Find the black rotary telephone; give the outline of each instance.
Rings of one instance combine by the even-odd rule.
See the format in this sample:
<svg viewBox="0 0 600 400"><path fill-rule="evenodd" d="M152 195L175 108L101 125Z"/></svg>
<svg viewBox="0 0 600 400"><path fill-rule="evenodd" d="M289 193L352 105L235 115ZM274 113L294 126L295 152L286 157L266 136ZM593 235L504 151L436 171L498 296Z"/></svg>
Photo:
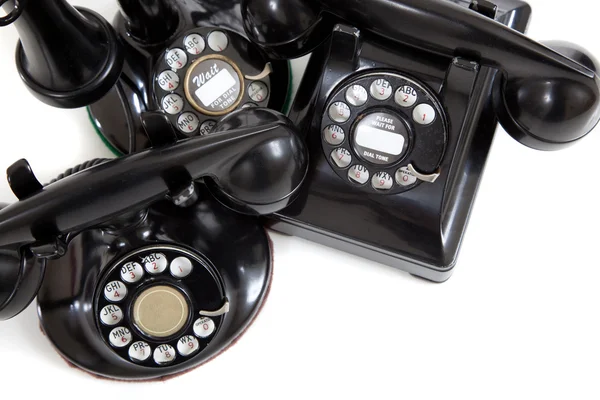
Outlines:
<svg viewBox="0 0 600 400"><path fill-rule="evenodd" d="M288 58L313 53L289 116L307 141L311 161L308 176L297 201L268 221L270 228L309 239L398 268L433 281L446 281L452 272L497 124L522 144L536 149L553 150L569 146L590 132L600 120L600 81L597 61L578 46L561 42L548 42L546 47L524 36L531 12L527 3L518 0L484 1L400 0L396 1L334 0L245 0L243 10L245 27L250 39L272 57Z"/></svg>
<svg viewBox="0 0 600 400"><path fill-rule="evenodd" d="M303 144L289 120L271 109L255 108L234 113L216 125L214 135L197 137L112 160L97 161L46 186L41 185L24 159L8 168L8 181L19 202L0 206L0 321L20 313L37 296L40 317L44 333L67 360L89 372L118 379L150 379L172 374L205 362L228 347L252 322L265 298L270 284L272 267L270 241L255 217L236 215L222 205L248 215L271 214L292 202L306 174L307 158Z"/></svg>
<svg viewBox="0 0 600 400"><path fill-rule="evenodd" d="M144 115L148 111L160 110L178 138L208 134L220 118L235 110L250 107L267 107L281 111L288 97L290 74L287 61L272 60L244 36L239 0L175 1L153 0L119 0L120 12L115 16L114 28L98 14L88 9L71 7L65 0L55 2L43 1L30 6L27 1L20 0L0 25L11 23L15 25L21 37L16 59L21 78L37 98L52 106L67 108L87 107L94 126L105 142L117 154L126 154L148 148L151 144L145 125L151 125L156 130L157 119Z"/></svg>
<svg viewBox="0 0 600 400"><path fill-rule="evenodd" d="M239 0L179 1L159 1L119 0L121 12L116 15L114 25L124 49L125 63L120 79L107 95L89 107L89 113L95 127L117 153L129 153L151 146L144 128L143 111L160 109L169 120L179 138L209 134L220 118L235 110L250 107L268 107L282 112L289 98L290 72L287 61L272 60L244 36Z"/></svg>
<svg viewBox="0 0 600 400"><path fill-rule="evenodd" d="M121 11L112 26L91 10L73 8L65 0L4 0L0 25L16 24L21 38L15 59L22 79L38 98L56 107L88 107L95 125L114 148L128 156L115 160L94 160L73 169L46 186L39 182L24 159L8 168L8 181L19 202L0 207L0 320L19 314L36 296L43 330L65 359L92 373L119 379L149 379L177 373L211 359L237 339L257 314L269 288L272 252L263 225L391 265L432 281L443 281L450 277L498 121L518 142L547 151L568 146L590 132L600 120L600 81L595 60L579 47L563 43L538 44L524 36L531 10L523 1L375 0L257 0L229 1L193 0L119 0ZM287 118L275 110L284 108L289 82L288 59L311 53L311 60Z"/></svg>

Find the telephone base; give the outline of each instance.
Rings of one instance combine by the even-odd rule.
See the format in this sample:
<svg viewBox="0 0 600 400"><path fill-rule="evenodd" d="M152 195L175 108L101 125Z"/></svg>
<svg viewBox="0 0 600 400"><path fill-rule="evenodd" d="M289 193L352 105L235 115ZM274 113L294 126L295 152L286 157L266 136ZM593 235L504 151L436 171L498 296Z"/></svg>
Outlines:
<svg viewBox="0 0 600 400"><path fill-rule="evenodd" d="M278 214L279 220L268 220L266 223L269 228L281 233L299 237L311 241L351 254L364 258L405 271L416 277L435 283L442 283L446 281L451 277L455 265L453 264L445 268L439 268L419 263L375 247L371 247L363 243L359 243L344 237L312 227L304 226L284 219Z"/></svg>
<svg viewBox="0 0 600 400"><path fill-rule="evenodd" d="M141 123L141 114L145 111L146 107L142 109L140 105L144 104L141 98L135 90L128 86L124 79L120 78L116 85L99 101L91 105L87 108L90 121L97 133L108 148L117 156L138 152L150 147L151 145Z"/></svg>
<svg viewBox="0 0 600 400"><path fill-rule="evenodd" d="M272 244L266 232L254 218L234 214L213 199L205 188L199 187L203 200L185 210L165 201L153 205L138 224L114 231L103 228L87 230L69 244L67 256L49 262L53 274L47 274L38 296L38 312L43 332L66 361L78 368L97 376L111 379L144 381L177 375L206 363L236 343L254 321L268 295L273 271ZM181 311L186 316L184 325L173 328L173 334L159 336L151 327L161 327L170 322L169 315L152 314L157 300L138 311L141 297L151 299L154 290L179 294L185 306ZM125 276L122 269L128 266L133 273L143 275L133 283L128 271ZM106 290L117 286L121 292L117 298ZM188 263L179 262L186 272L182 273L173 265L181 258ZM235 244L236 252L231 252L230 244ZM204 221L190 226L189 221ZM151 316L142 318L144 312Z"/></svg>

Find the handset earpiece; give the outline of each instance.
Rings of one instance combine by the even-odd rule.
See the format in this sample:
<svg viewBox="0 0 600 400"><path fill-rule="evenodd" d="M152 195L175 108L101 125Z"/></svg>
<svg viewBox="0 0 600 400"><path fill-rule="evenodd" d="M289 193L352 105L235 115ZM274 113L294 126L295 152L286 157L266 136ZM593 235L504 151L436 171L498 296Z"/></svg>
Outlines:
<svg viewBox="0 0 600 400"><path fill-rule="evenodd" d="M246 0L243 4L246 28L249 37L266 51L288 54L295 48L298 56L310 51L312 45L325 38L322 34L328 15L395 42L451 58L459 56L499 70L504 81L495 90L496 111L503 127L514 137L526 145L540 149L557 149L567 146L589 133L600 120L600 80L595 72L510 28L479 13L448 1L424 0L278 0Z"/></svg>
<svg viewBox="0 0 600 400"><path fill-rule="evenodd" d="M253 124L216 134L188 139L169 146L148 150L93 166L49 185L29 196L20 193L21 200L0 210L0 295L0 320L11 318L25 308L33 299L41 281L46 258L54 258L62 255L70 234L103 224L125 214L144 209L154 203L177 194L185 181L190 185L202 178L208 178L213 193L219 195L219 200L237 210L255 214L263 214L278 211L292 202L306 176L308 165L307 150L291 122L275 111L253 108L238 111L237 120Z"/></svg>
<svg viewBox="0 0 600 400"><path fill-rule="evenodd" d="M322 6L320 0L242 0L241 8L245 31L249 38L271 57L285 59L296 58L309 53L329 36L333 24L328 23L327 17L322 13Z"/></svg>
<svg viewBox="0 0 600 400"><path fill-rule="evenodd" d="M303 148L303 143L299 140L288 140L283 136L281 139L265 141L248 152L246 157L239 159L226 175L226 179L210 176L205 177L205 182L213 195L224 205L238 212L249 214L269 214L280 210L290 203L297 192L295 188L303 180L308 160ZM256 108L251 111L233 113L221 120L214 128L213 133L225 132L239 129L245 126L257 126L267 124L276 124L292 132L296 129L286 117L269 109Z"/></svg>
<svg viewBox="0 0 600 400"><path fill-rule="evenodd" d="M540 71L523 69L511 75L505 74L501 83L501 88L495 92L496 108L500 122L507 133L526 146L541 150L557 150L571 145L591 131L597 124L600 119L600 78L597 74L599 65L592 55L579 45L563 42L545 42L549 52L553 50L558 57L564 56L566 60L580 63L579 71L573 70L564 74L559 73L546 74Z"/></svg>

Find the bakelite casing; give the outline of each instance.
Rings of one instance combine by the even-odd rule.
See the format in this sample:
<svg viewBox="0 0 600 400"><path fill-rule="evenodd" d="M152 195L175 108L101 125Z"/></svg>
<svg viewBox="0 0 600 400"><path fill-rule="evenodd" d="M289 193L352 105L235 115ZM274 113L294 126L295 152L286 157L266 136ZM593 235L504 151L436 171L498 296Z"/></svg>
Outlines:
<svg viewBox="0 0 600 400"><path fill-rule="evenodd" d="M103 17L91 10L82 8L76 9L63 0L35 1L24 2L19 9L20 16L13 22L20 35L15 57L17 68L23 81L34 96L52 106L64 108L76 108L85 106L101 99L111 90L119 78L123 67L124 53L115 31Z"/></svg>
<svg viewBox="0 0 600 400"><path fill-rule="evenodd" d="M154 75L159 59L164 56L165 49L178 37L182 36L185 32L197 27L216 27L229 30L245 36L243 28L239 4L239 0L204 0L200 2L195 0L153 0L149 1L131 0L118 0L122 12L116 14L113 23L118 37L124 48L125 60L121 77L115 86L101 100L89 105L89 114L95 128L108 143L112 149L121 154L127 154L145 149L151 146L141 121L145 112L161 109L160 100L161 94L154 91ZM279 111L283 110L287 100L290 83L290 70L287 60L272 60L257 47L248 42L236 41L236 49L227 49L227 55L234 60L253 66L260 64L262 69L266 62L271 62L273 71L270 75L271 87L269 102L265 106Z"/></svg>
<svg viewBox="0 0 600 400"><path fill-rule="evenodd" d="M272 269L271 243L257 216L278 211L293 202L306 175L308 164L307 151L295 128L285 116L269 109L251 108L232 113L215 127L218 133L161 145L145 151L113 160L100 160L68 172L60 179L45 186L40 185L26 160L17 161L8 170L9 183L20 201L0 207L0 320L11 318L23 310L37 296L42 329L59 352L70 362L94 374L116 379L145 380L174 374L206 362L232 344L246 329L259 311L268 291ZM148 246L175 246L204 261L219 290L210 298L202 297L201 309L215 310L225 299L228 309L218 316L215 333L194 355L167 365L134 362L108 345L98 318L100 311L97 299L103 292L102 281L109 272L121 269L120 258ZM183 290L187 286L171 277L151 276L146 285L163 284ZM163 340L141 335L154 346L164 345ZM184 328L189 332L194 319L191 313ZM129 322L132 311L126 310Z"/></svg>
<svg viewBox="0 0 600 400"><path fill-rule="evenodd" d="M228 347L248 328L266 298L272 270L272 249L263 226L308 239L397 268L438 283L451 276L498 123L521 144L545 151L567 147L590 132L600 120L600 84L597 61L578 46L561 42L538 43L524 36L532 11L526 2L515 0L469 2L459 0L118 0L122 11L115 17L114 28L92 11L72 8L65 0L40 0L20 3L0 24L15 23L21 37L16 60L22 78L37 98L57 107L88 106L93 124L117 151L129 154L119 159L93 161L73 169L48 185L40 184L26 159L15 162L7 171L8 183L19 201L10 205L0 204L0 321L15 316L37 297L43 330L64 358L89 372L114 379L145 380L173 374L204 363ZM135 363L110 347L98 321L98 306L104 283L121 265L118 261L150 245L178 247L207 262L219 293L208 304L212 311L226 298L230 309L220 316L210 345L182 363L163 366ZM323 124L330 123L329 103L342 100L346 84L388 73L398 82L413 82L439 119L426 128L411 131L409 113L395 113L406 125L406 160L416 153L422 158L420 182L387 192L358 186L328 161L333 147L323 145ZM173 41L194 29L214 28L246 35L230 49L258 74L260 66L272 65L269 108L241 109L223 117L209 135L182 139L163 110L154 89L156 72L169 69L164 55ZM288 118L278 112L286 101L290 81L288 59L312 53ZM355 108L345 129L352 129L369 110ZM393 101L371 108L382 113L395 111ZM401 166L390 162L387 173ZM421 142L410 139L418 132Z"/></svg>
<svg viewBox="0 0 600 400"><path fill-rule="evenodd" d="M532 11L527 3L515 0L499 1L479 14L469 2L424 0L383 1L340 0L244 0L242 10L246 31L251 40L272 57L289 58L313 52L289 116L307 140L311 160L308 178L297 201L265 222L273 229L308 239L402 269L429 280L441 282L449 278L457 261L460 245L498 122L518 141L535 149L552 150L569 146L592 130L600 118L600 81L593 67L595 61L577 46L551 43L546 47L524 36ZM445 150L435 183L422 182L414 188L400 194L366 193L335 173L322 146L322 122L332 95L354 78L364 73L395 72L424 84L435 92L443 108L449 129ZM569 59L550 48L574 58Z"/></svg>
<svg viewBox="0 0 600 400"><path fill-rule="evenodd" d="M65 256L49 263L52 273L47 275L38 295L38 306L42 326L47 337L66 359L84 370L113 379L144 380L175 374L206 362L230 346L247 328L258 313L268 293L273 268L269 237L254 217L236 215L214 200L206 189L200 186L198 202L190 207L182 209L167 201L158 202L140 215L134 215L133 222L119 227L102 227L86 230L73 239ZM134 249L156 244L176 244L210 261L219 279L225 296L231 305L207 347L180 364L162 367L143 365L125 359L116 353L99 333L97 326L98 309L95 303L96 290L107 271L120 257ZM212 298L212 305L217 308L221 298Z"/></svg>

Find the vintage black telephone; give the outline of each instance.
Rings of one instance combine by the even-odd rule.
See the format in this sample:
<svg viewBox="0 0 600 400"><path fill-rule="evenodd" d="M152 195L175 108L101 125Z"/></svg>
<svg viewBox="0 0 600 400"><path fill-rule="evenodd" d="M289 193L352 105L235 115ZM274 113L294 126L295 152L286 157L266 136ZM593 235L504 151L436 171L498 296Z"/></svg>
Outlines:
<svg viewBox="0 0 600 400"><path fill-rule="evenodd" d="M177 1L153 0L119 0L120 12L116 15L113 28L99 15L88 9L75 9L64 1L53 2L43 1L32 5L27 1L19 0L2 24L13 23L19 31L21 42L16 59L18 69L23 80L36 97L53 106L71 108L87 106L91 120L106 144L118 154L126 154L148 148L151 144L144 127L146 110L162 110L179 138L207 134L221 117L237 109L248 107L267 107L281 111L288 97L290 72L287 61L272 60L244 37L239 0ZM60 26L54 23L59 20L64 23Z"/></svg>
<svg viewBox="0 0 600 400"><path fill-rule="evenodd" d="M90 372L119 379L150 379L175 373L207 361L232 343L252 322L264 300L270 283L272 266L270 243L266 233L255 218L236 215L217 202L214 197L233 210L252 215L272 213L288 205L294 198L305 176L308 161L303 144L289 120L271 109L255 108L234 113L215 126L223 134L191 138L169 146L158 147L111 161L105 160L66 176L44 187L37 180L25 160L18 161L8 169L9 182L19 202L2 206L0 221L0 320L8 319L21 312L37 295L40 319L45 334L67 360Z"/></svg>
<svg viewBox="0 0 600 400"><path fill-rule="evenodd" d="M535 149L552 150L569 146L590 132L600 120L600 81L597 62L580 47L556 41L541 45L524 36L532 9L524 2L516 0L493 1L377 0L245 0L243 9L245 28L251 40L273 57L288 58L313 53L289 116L306 139L310 156L309 175L298 200L268 222L273 229L299 236L399 268L438 283L450 277L498 121L518 141Z"/></svg>
<svg viewBox="0 0 600 400"><path fill-rule="evenodd" d="M256 215L268 226L379 261L433 281L443 281L450 276L498 121L513 137L528 146L546 150L564 148L589 133L600 119L600 84L594 59L576 46L560 43L539 44L524 37L531 9L522 1L374 0L245 0L241 2L198 0L119 0L123 12L115 20L116 31L93 11L72 9L64 0L0 2L11 9L0 24L16 23L21 37L16 60L22 79L39 99L60 107L89 106L95 124L114 147L129 156L113 161L99 160L81 165L47 186L40 184L24 159L8 168L9 183L19 201L0 210L0 319L10 318L24 309L37 296L43 330L65 358L92 373L122 379L147 379L176 373L212 358L242 333L261 307L270 281L271 255L268 239ZM288 118L263 106L282 109L288 85L287 59L313 53ZM236 215L223 206L254 216Z"/></svg>

